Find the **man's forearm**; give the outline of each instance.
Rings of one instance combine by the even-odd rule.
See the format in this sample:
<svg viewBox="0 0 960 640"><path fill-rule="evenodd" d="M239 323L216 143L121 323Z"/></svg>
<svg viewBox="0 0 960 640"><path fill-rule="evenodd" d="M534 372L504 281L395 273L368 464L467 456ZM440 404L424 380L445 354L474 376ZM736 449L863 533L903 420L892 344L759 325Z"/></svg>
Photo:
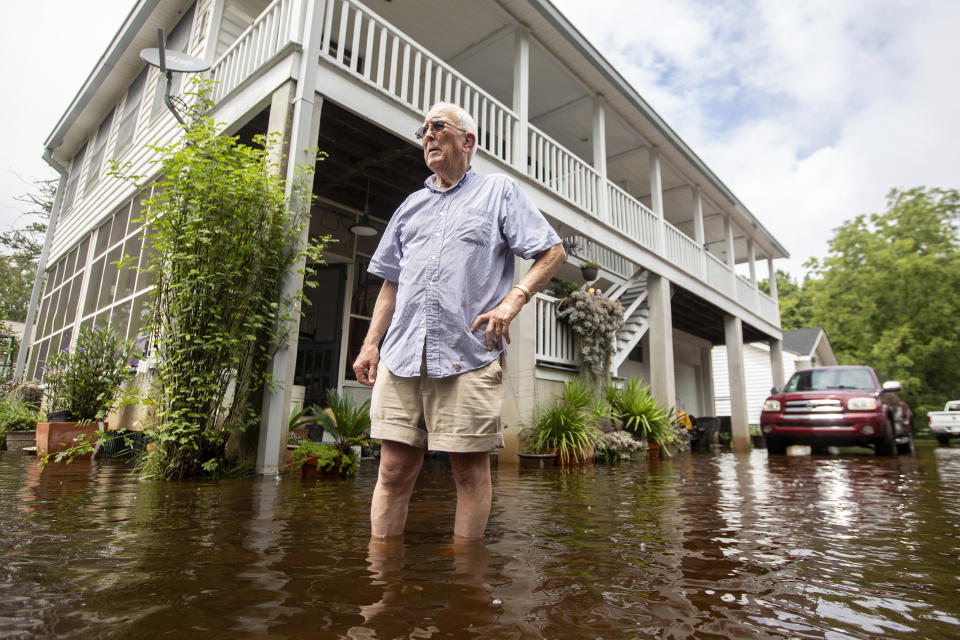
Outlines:
<svg viewBox="0 0 960 640"><path fill-rule="evenodd" d="M517 283L525 287L530 291L531 295L541 290L550 280L558 269L565 261L567 257L562 244L558 244L538 255L526 274Z"/></svg>
<svg viewBox="0 0 960 640"><path fill-rule="evenodd" d="M362 346L378 346L386 332L392 320L396 303L397 283L389 281L384 281L377 298L368 331Z"/></svg>

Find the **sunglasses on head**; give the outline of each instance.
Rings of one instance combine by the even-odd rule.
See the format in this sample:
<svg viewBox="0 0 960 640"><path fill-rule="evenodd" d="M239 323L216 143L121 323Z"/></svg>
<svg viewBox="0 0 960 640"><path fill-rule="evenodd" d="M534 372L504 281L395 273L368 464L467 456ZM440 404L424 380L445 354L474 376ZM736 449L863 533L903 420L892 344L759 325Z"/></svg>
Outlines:
<svg viewBox="0 0 960 640"><path fill-rule="evenodd" d="M447 125L458 130L465 134L467 133L467 130L451 123L440 120L435 120L420 127L415 131L415 135L418 140L420 140L427 134L428 130L434 133L438 133L443 130Z"/></svg>

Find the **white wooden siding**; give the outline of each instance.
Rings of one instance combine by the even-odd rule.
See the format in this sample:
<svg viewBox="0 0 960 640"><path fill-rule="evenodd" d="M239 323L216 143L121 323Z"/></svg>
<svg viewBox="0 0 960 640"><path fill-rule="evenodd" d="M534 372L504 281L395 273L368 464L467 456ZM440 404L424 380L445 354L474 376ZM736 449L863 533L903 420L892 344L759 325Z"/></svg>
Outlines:
<svg viewBox="0 0 960 640"><path fill-rule="evenodd" d="M769 347L765 344L749 343L744 345L744 360L745 378L747 382L747 403L749 424L758 425L763 403L768 396L773 383L771 368ZM731 415L730 402L730 390L726 346L717 346L712 349L712 361L716 415L727 416ZM797 355L784 350L783 356L784 379L789 378L795 370Z"/></svg>

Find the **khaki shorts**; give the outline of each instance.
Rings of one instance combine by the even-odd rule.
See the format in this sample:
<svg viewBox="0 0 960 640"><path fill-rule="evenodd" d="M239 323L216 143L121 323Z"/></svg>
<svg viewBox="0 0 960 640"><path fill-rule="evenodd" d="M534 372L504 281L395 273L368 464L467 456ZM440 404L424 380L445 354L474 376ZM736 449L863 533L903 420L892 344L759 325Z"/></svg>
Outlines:
<svg viewBox="0 0 960 640"><path fill-rule="evenodd" d="M428 378L423 366L419 377L399 377L391 373L381 361L378 367L371 405L371 437L399 442L415 447L448 452L482 452L504 447L500 416L502 405L505 352L484 367L457 375L441 378Z"/></svg>

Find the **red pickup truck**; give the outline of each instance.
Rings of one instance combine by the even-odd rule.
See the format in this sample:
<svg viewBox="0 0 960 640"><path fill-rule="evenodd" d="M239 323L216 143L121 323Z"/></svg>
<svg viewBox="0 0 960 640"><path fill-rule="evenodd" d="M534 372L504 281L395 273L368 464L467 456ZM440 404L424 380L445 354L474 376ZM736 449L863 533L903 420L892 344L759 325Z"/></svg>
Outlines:
<svg viewBox="0 0 960 640"><path fill-rule="evenodd" d="M825 453L828 446L873 446L877 455L893 455L913 452L913 415L909 406L895 394L901 389L900 383L891 381L881 384L874 370L866 366L834 366L800 370L792 375L782 392L775 387L763 406L760 421L769 454L782 454L790 444L810 444L814 454Z"/></svg>

